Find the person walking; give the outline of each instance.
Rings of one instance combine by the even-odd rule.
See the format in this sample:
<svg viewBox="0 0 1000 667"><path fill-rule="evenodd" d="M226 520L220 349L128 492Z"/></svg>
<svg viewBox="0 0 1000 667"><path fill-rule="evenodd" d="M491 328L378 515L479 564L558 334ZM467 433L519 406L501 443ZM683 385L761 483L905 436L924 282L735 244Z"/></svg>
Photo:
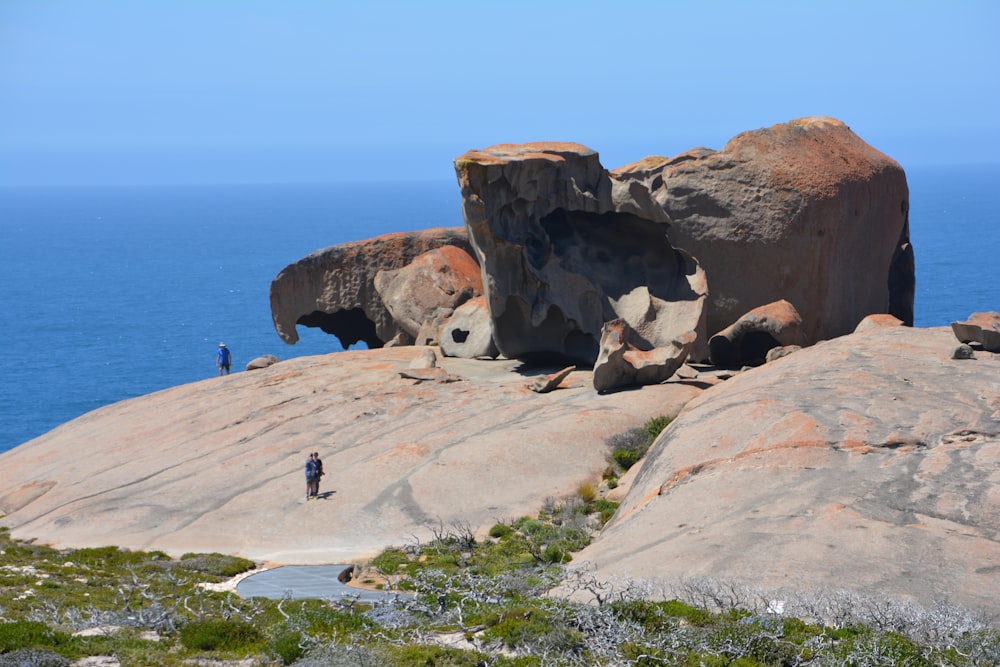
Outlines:
<svg viewBox="0 0 1000 667"><path fill-rule="evenodd" d="M232 361L232 356L230 351L226 346L224 342L220 342L217 357L217 366L219 369L219 374L220 376L229 374Z"/></svg>
<svg viewBox="0 0 1000 667"><path fill-rule="evenodd" d="M316 480L318 479L317 468L314 454L310 454L307 458L305 466L306 486L306 501L310 500L313 496L313 488L318 484Z"/></svg>

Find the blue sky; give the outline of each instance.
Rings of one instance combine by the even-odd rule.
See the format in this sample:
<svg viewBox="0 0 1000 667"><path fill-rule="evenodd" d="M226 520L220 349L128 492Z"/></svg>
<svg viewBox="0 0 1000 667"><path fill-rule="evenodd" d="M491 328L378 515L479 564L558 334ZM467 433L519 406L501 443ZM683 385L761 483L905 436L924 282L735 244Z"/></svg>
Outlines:
<svg viewBox="0 0 1000 667"><path fill-rule="evenodd" d="M808 115L830 115L845 121L866 141L906 165L997 162L1000 151L1000 2L711 2L476 2L364 2L173 0L0 0L0 184L187 183L453 179L452 159L467 150L497 143L542 140L577 141L597 150L610 169L650 154L672 155L696 146L719 148L736 133Z"/></svg>

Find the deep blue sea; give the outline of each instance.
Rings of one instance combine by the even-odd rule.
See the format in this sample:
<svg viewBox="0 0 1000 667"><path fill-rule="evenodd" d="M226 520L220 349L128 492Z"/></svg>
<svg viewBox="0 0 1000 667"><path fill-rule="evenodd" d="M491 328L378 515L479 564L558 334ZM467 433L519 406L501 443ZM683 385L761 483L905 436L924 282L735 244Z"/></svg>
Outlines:
<svg viewBox="0 0 1000 667"><path fill-rule="evenodd" d="M0 188L0 338L4 351L0 382L0 452L12 448L84 413L110 403L216 375L215 352L223 340L234 353L234 371L256 356L272 353L283 359L341 350L335 337L299 326L300 342L290 347L277 336L270 317L269 285L282 268L319 248L387 233L462 224L459 188L454 182L408 182L286 185L53 188ZM980 310L1000 310L1000 165L962 167L908 168L911 234L917 260L916 325L944 325Z"/></svg>

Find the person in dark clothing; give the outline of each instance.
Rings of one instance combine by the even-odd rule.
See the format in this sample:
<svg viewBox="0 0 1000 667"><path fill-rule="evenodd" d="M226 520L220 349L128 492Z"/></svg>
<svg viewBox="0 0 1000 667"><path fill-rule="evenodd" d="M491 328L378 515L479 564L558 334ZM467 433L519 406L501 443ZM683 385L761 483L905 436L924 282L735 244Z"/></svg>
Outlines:
<svg viewBox="0 0 1000 667"><path fill-rule="evenodd" d="M317 497L319 492L319 485L321 478L325 473L323 470L323 463L319 456L318 452L313 452L311 456L314 465L315 473L312 491L312 497Z"/></svg>
<svg viewBox="0 0 1000 667"><path fill-rule="evenodd" d="M310 454L307 458L305 466L306 485L306 501L310 500L313 496L313 491L314 487L318 488L318 471L314 454Z"/></svg>
<svg viewBox="0 0 1000 667"><path fill-rule="evenodd" d="M232 360L232 356L230 351L225 344L220 342L217 357L217 366L219 369L219 375L229 374Z"/></svg>

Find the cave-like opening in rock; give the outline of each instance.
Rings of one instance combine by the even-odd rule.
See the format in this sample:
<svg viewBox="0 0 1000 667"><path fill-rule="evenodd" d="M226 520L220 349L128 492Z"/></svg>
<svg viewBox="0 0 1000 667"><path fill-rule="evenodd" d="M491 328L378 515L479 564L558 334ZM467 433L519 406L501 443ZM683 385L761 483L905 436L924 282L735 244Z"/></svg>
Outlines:
<svg viewBox="0 0 1000 667"><path fill-rule="evenodd" d="M565 269L586 276L601 288L608 297L618 299L640 286L647 286L651 294L668 301L691 299L695 296L686 278L688 264L669 242L664 225L627 213L594 213L557 209L540 220L540 225L547 235L551 250ZM615 314L608 312L608 318L613 318Z"/></svg>
<svg viewBox="0 0 1000 667"><path fill-rule="evenodd" d="M710 341L710 354L712 363L720 368L735 369L745 366L758 366L765 363L767 352L773 348L781 346L779 342L770 334L764 331L749 331L738 336L735 340L731 341L724 336L715 336Z"/></svg>
<svg viewBox="0 0 1000 667"><path fill-rule="evenodd" d="M323 332L336 336L341 345L345 350L360 341L365 343L370 350L383 347L384 343L376 334L375 323L367 317L362 309L358 308L339 310L333 313L318 311L299 317L296 324L311 327L320 328Z"/></svg>

